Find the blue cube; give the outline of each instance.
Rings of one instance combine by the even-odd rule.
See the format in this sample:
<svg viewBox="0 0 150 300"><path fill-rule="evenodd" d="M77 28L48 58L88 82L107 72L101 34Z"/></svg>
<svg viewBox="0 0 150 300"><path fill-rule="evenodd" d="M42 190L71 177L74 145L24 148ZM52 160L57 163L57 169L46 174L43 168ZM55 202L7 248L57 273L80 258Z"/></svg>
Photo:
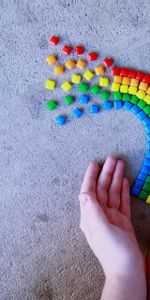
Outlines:
<svg viewBox="0 0 150 300"><path fill-rule="evenodd" d="M87 104L89 101L89 96L85 94L81 94L79 98L79 102L83 104Z"/></svg>
<svg viewBox="0 0 150 300"><path fill-rule="evenodd" d="M140 172L137 178L138 179L142 181L145 181L146 180L147 174L146 174L142 172Z"/></svg>
<svg viewBox="0 0 150 300"><path fill-rule="evenodd" d="M144 120L143 118L142 121L143 125L144 123L144 126L150 125L150 121L149 117L145 116Z"/></svg>
<svg viewBox="0 0 150 300"><path fill-rule="evenodd" d="M134 196L138 196L140 192L140 189L133 187L132 187L131 191L131 195Z"/></svg>
<svg viewBox="0 0 150 300"><path fill-rule="evenodd" d="M117 101L114 101L114 108L117 109L121 109L123 106L123 101L119 100L115 100Z"/></svg>
<svg viewBox="0 0 150 300"><path fill-rule="evenodd" d="M124 109L129 110L132 108L133 104L128 101L126 101L123 107Z"/></svg>
<svg viewBox="0 0 150 300"><path fill-rule="evenodd" d="M109 101L104 101L103 105L103 109L107 110L111 110L113 106L113 102Z"/></svg>
<svg viewBox="0 0 150 300"><path fill-rule="evenodd" d="M94 104L92 104L90 108L90 113L92 114L99 113L100 109L100 107L98 105Z"/></svg>
<svg viewBox="0 0 150 300"><path fill-rule="evenodd" d="M82 116L83 112L83 110L77 107L78 108L75 108L72 112L72 116L75 118L80 118Z"/></svg>
<svg viewBox="0 0 150 300"><path fill-rule="evenodd" d="M134 187L139 189L143 189L142 188L144 184L144 181L137 179L133 186Z"/></svg>
<svg viewBox="0 0 150 300"><path fill-rule="evenodd" d="M141 110L137 105L133 105L131 109L131 111L135 114L139 113Z"/></svg>
<svg viewBox="0 0 150 300"><path fill-rule="evenodd" d="M57 124L61 126L64 125L67 119L65 116L60 115L56 117L55 120Z"/></svg>

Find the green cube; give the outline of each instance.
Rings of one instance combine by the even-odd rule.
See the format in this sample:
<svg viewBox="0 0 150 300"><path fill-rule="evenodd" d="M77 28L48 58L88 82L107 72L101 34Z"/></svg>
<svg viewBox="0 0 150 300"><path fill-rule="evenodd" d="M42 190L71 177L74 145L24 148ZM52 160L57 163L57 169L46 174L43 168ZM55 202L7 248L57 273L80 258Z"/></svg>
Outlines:
<svg viewBox="0 0 150 300"><path fill-rule="evenodd" d="M149 193L145 191L142 190L139 194L138 196L141 200L146 201L147 198Z"/></svg>
<svg viewBox="0 0 150 300"><path fill-rule="evenodd" d="M54 110L56 108L57 104L55 100L51 100L47 102L46 105L47 109L50 110Z"/></svg>
<svg viewBox="0 0 150 300"><path fill-rule="evenodd" d="M149 193L150 191L150 184L149 183L145 183L142 188L143 190Z"/></svg>
<svg viewBox="0 0 150 300"><path fill-rule="evenodd" d="M104 90L104 92L103 90L100 94L100 96L103 100L107 100L110 96L110 93L109 92Z"/></svg>
<svg viewBox="0 0 150 300"><path fill-rule="evenodd" d="M92 86L90 90L92 94L96 95L99 94L100 90L100 87L97 85L93 85L95 86Z"/></svg>
<svg viewBox="0 0 150 300"><path fill-rule="evenodd" d="M146 183L149 183L150 185L150 177L149 175L146 179Z"/></svg>
<svg viewBox="0 0 150 300"><path fill-rule="evenodd" d="M126 93L124 94L123 95L123 99L121 100L126 101L130 101L131 96L129 95L131 94Z"/></svg>
<svg viewBox="0 0 150 300"><path fill-rule="evenodd" d="M122 100L122 93L120 92L113 92L114 101L115 100Z"/></svg>
<svg viewBox="0 0 150 300"><path fill-rule="evenodd" d="M148 105L146 105L143 109L143 110L148 116L150 113L150 106Z"/></svg>
<svg viewBox="0 0 150 300"><path fill-rule="evenodd" d="M69 95L68 94L65 98L65 103L68 105L70 105L74 103L74 99L73 96Z"/></svg>
<svg viewBox="0 0 150 300"><path fill-rule="evenodd" d="M138 104L136 103L140 100L139 99L136 95L132 95L131 99L129 100L134 104Z"/></svg>
<svg viewBox="0 0 150 300"><path fill-rule="evenodd" d="M89 87L87 83L80 83L78 87L78 89L79 91L84 93L85 91L86 93Z"/></svg>
<svg viewBox="0 0 150 300"><path fill-rule="evenodd" d="M139 108L143 109L146 105L146 103L142 100L140 100L137 104Z"/></svg>

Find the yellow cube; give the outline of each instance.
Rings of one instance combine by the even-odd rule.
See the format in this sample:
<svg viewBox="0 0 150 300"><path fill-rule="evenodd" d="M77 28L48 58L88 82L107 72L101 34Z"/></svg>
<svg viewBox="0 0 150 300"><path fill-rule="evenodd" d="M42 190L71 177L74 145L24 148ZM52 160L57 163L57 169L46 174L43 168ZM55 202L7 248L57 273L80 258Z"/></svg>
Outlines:
<svg viewBox="0 0 150 300"><path fill-rule="evenodd" d="M105 87L109 85L109 78L107 77L101 77L99 80L99 84L100 86Z"/></svg>
<svg viewBox="0 0 150 300"><path fill-rule="evenodd" d="M50 65L52 65L56 63L57 59L56 55L50 55L46 57L46 62Z"/></svg>
<svg viewBox="0 0 150 300"><path fill-rule="evenodd" d="M138 90L137 94L136 92L136 96L140 99L144 99L146 95L145 91L141 90Z"/></svg>
<svg viewBox="0 0 150 300"><path fill-rule="evenodd" d="M73 59L68 59L70 60L67 60L65 64L68 69L72 70L74 67L75 69L76 63Z"/></svg>
<svg viewBox="0 0 150 300"><path fill-rule="evenodd" d="M113 82L111 87L111 91L116 92L118 92L120 88L120 84L116 82Z"/></svg>
<svg viewBox="0 0 150 300"><path fill-rule="evenodd" d="M62 84L61 83L61 88L66 92L67 92L72 88L72 84L70 82L66 81Z"/></svg>
<svg viewBox="0 0 150 300"><path fill-rule="evenodd" d="M45 84L45 88L52 90L55 88L56 82L53 80L47 80Z"/></svg>
<svg viewBox="0 0 150 300"><path fill-rule="evenodd" d="M129 88L128 93L132 95L136 95L137 91L137 87L135 86L129 86Z"/></svg>
<svg viewBox="0 0 150 300"><path fill-rule="evenodd" d="M148 84L146 83L141 81L139 85L139 89L145 91L147 90L148 86Z"/></svg>
<svg viewBox="0 0 150 300"><path fill-rule="evenodd" d="M146 95L143 100L149 105L150 105L150 95Z"/></svg>
<svg viewBox="0 0 150 300"><path fill-rule="evenodd" d="M103 75L105 73L105 69L103 65L98 65L100 66L95 67L95 70L94 68L96 75Z"/></svg>
<svg viewBox="0 0 150 300"><path fill-rule="evenodd" d="M130 80L131 82L130 78L126 77L123 77L122 84L125 85L130 85Z"/></svg>
<svg viewBox="0 0 150 300"><path fill-rule="evenodd" d="M55 74L60 75L62 75L64 72L64 66L58 65L59 66L55 66L54 69Z"/></svg>
<svg viewBox="0 0 150 300"><path fill-rule="evenodd" d="M146 203L150 204L150 195L149 195L146 201Z"/></svg>
<svg viewBox="0 0 150 300"><path fill-rule="evenodd" d="M73 83L78 84L81 82L81 75L79 74L73 74L71 79Z"/></svg>
<svg viewBox="0 0 150 300"><path fill-rule="evenodd" d="M131 86L138 87L139 84L139 80L137 79L132 78L130 84Z"/></svg>
<svg viewBox="0 0 150 300"><path fill-rule="evenodd" d="M149 86L146 91L147 94L150 95L150 86Z"/></svg>
<svg viewBox="0 0 150 300"><path fill-rule="evenodd" d="M121 84L122 82L122 76L114 76L114 82L119 83Z"/></svg>
<svg viewBox="0 0 150 300"><path fill-rule="evenodd" d="M121 85L120 88L120 92L123 93L128 93L128 89L129 89L128 85Z"/></svg>
<svg viewBox="0 0 150 300"><path fill-rule="evenodd" d="M90 81L93 77L94 75L92 71L88 70L84 73L83 77L87 80Z"/></svg>
<svg viewBox="0 0 150 300"><path fill-rule="evenodd" d="M85 60L81 59L80 58L77 62L76 66L81 69L82 69L86 66L87 62Z"/></svg>

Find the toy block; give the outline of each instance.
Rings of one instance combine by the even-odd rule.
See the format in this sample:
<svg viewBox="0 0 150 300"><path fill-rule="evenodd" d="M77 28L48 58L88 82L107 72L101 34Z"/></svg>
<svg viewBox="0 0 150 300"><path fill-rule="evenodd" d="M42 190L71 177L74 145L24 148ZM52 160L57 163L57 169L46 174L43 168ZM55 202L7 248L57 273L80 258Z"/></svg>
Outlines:
<svg viewBox="0 0 150 300"><path fill-rule="evenodd" d="M52 90L55 88L56 82L55 80L47 80L45 84L45 88Z"/></svg>
<svg viewBox="0 0 150 300"><path fill-rule="evenodd" d="M104 101L103 105L103 109L107 110L111 110L113 106L113 102L109 101Z"/></svg>
<svg viewBox="0 0 150 300"><path fill-rule="evenodd" d="M146 95L143 100L148 104L150 105L150 95Z"/></svg>
<svg viewBox="0 0 150 300"><path fill-rule="evenodd" d="M114 104L114 108L117 109L121 109L123 106L123 102L121 100L117 100L117 102L115 99Z"/></svg>
<svg viewBox="0 0 150 300"><path fill-rule="evenodd" d="M57 75L62 75L64 72L65 71L64 66L58 65L59 66L55 66L54 69L54 73Z"/></svg>
<svg viewBox="0 0 150 300"><path fill-rule="evenodd" d="M73 104L74 102L74 97L70 95L65 96L65 100L64 98L66 104L69 105Z"/></svg>
<svg viewBox="0 0 150 300"><path fill-rule="evenodd" d="M147 94L150 95L150 86L149 86L146 91Z"/></svg>
<svg viewBox="0 0 150 300"><path fill-rule="evenodd" d="M67 92L72 88L72 84L70 82L66 81L62 84L61 83L61 88L66 92Z"/></svg>
<svg viewBox="0 0 150 300"><path fill-rule="evenodd" d="M144 75L143 80L143 82L150 84L150 75Z"/></svg>
<svg viewBox="0 0 150 300"><path fill-rule="evenodd" d="M84 53L84 47L80 45L77 45L75 48L75 53L78 55L80 55Z"/></svg>
<svg viewBox="0 0 150 300"><path fill-rule="evenodd" d="M94 76L93 72L89 70L87 70L84 74L83 76L86 80L90 81Z"/></svg>
<svg viewBox="0 0 150 300"><path fill-rule="evenodd" d="M81 81L81 75L79 74L73 74L71 78L71 81L76 84L79 84Z"/></svg>
<svg viewBox="0 0 150 300"><path fill-rule="evenodd" d="M130 85L134 87L138 87L139 84L139 80L135 78L132 78L130 84Z"/></svg>
<svg viewBox="0 0 150 300"><path fill-rule="evenodd" d="M123 107L124 109L129 110L132 108L133 104L127 101L127 103L126 101Z"/></svg>
<svg viewBox="0 0 150 300"><path fill-rule="evenodd" d="M111 86L111 91L116 92L118 92L120 89L120 84L116 82L113 82Z"/></svg>
<svg viewBox="0 0 150 300"><path fill-rule="evenodd" d="M139 100L137 104L139 108L143 109L146 105L146 103L142 100L140 100L140 102Z"/></svg>
<svg viewBox="0 0 150 300"><path fill-rule="evenodd" d="M149 193L150 191L150 184L146 183L144 184L142 189L147 192Z"/></svg>
<svg viewBox="0 0 150 300"><path fill-rule="evenodd" d="M83 110L77 107L77 108L74 109L72 113L72 116L75 118L80 118L82 116L83 112Z"/></svg>
<svg viewBox="0 0 150 300"><path fill-rule="evenodd" d="M141 190L135 187L132 187L131 191L131 195L137 197L139 195L140 191Z"/></svg>
<svg viewBox="0 0 150 300"><path fill-rule="evenodd" d="M150 176L148 176L145 181L146 183L150 184Z"/></svg>
<svg viewBox="0 0 150 300"><path fill-rule="evenodd" d="M124 102L129 101L130 101L131 97L130 94L126 93L125 95L124 93L122 99Z"/></svg>
<svg viewBox="0 0 150 300"><path fill-rule="evenodd" d="M139 113L140 111L140 109L136 104L132 106L131 111L135 114Z"/></svg>
<svg viewBox="0 0 150 300"><path fill-rule="evenodd" d="M142 119L142 123L145 125L143 126L147 126L150 125L150 118L148 117L147 116L145 112L143 111L142 111L144 115L145 113L145 117L143 118Z"/></svg>
<svg viewBox="0 0 150 300"><path fill-rule="evenodd" d="M46 62L50 65L51 65L55 64L57 60L57 56L55 55L48 55L46 58Z"/></svg>
<svg viewBox="0 0 150 300"><path fill-rule="evenodd" d="M137 115L137 117L141 120L145 119L146 115L143 111L140 111Z"/></svg>
<svg viewBox="0 0 150 300"><path fill-rule="evenodd" d="M94 104L92 104L90 108L90 113L92 114L99 113L100 109L100 107L98 105Z"/></svg>
<svg viewBox="0 0 150 300"><path fill-rule="evenodd" d="M104 100L108 100L109 96L110 98L110 93L108 91L104 90L100 93L100 97Z"/></svg>
<svg viewBox="0 0 150 300"><path fill-rule="evenodd" d="M147 158L147 156L144 160L144 165L149 166L150 166L150 158Z"/></svg>
<svg viewBox="0 0 150 300"><path fill-rule="evenodd" d="M100 87L97 85L93 85L95 86L92 86L90 90L92 94L96 95L99 94L100 90Z"/></svg>
<svg viewBox="0 0 150 300"><path fill-rule="evenodd" d="M83 92L83 93L87 92L87 91L89 87L90 86L86 83L80 83L78 87L78 91Z"/></svg>
<svg viewBox="0 0 150 300"><path fill-rule="evenodd" d="M70 60L67 60L65 64L67 68L71 70L76 67L76 62L72 59L68 59Z"/></svg>
<svg viewBox="0 0 150 300"><path fill-rule="evenodd" d="M111 58L105 58L103 61L103 65L104 63L105 67L107 67L107 68L112 66L113 62L113 59Z"/></svg>
<svg viewBox="0 0 150 300"><path fill-rule="evenodd" d="M114 67L113 67L111 71L111 75L115 76L116 74L116 76L120 75L121 69L122 68Z"/></svg>
<svg viewBox="0 0 150 300"><path fill-rule="evenodd" d="M120 85L120 92L123 93L128 93L128 89L129 89L128 85Z"/></svg>
<svg viewBox="0 0 150 300"><path fill-rule="evenodd" d="M147 200L146 198L146 203L149 204L150 204L150 196L149 194Z"/></svg>
<svg viewBox="0 0 150 300"><path fill-rule="evenodd" d="M148 166L143 166L141 170L142 173L148 174L150 169L150 167Z"/></svg>
<svg viewBox="0 0 150 300"><path fill-rule="evenodd" d="M123 96L121 92L113 92L113 96L114 100L122 100L122 98Z"/></svg>
<svg viewBox="0 0 150 300"><path fill-rule="evenodd" d="M141 90L137 90L139 91L136 93L136 96L140 99L144 99L144 98L146 95L145 91Z"/></svg>
<svg viewBox="0 0 150 300"><path fill-rule="evenodd" d="M146 157L150 158L150 150L147 150L146 155ZM146 135L149 136L149 142L150 140L150 135ZM150 173L148 176L150 177Z"/></svg>
<svg viewBox="0 0 150 300"><path fill-rule="evenodd" d="M132 95L131 99L129 100L134 104L135 104L139 102L139 100L137 96L136 95Z"/></svg>
<svg viewBox="0 0 150 300"><path fill-rule="evenodd" d="M145 115L150 115L150 106L148 105L146 105L143 109L143 111L147 114Z"/></svg>
<svg viewBox="0 0 150 300"><path fill-rule="evenodd" d="M129 70L129 72L128 77L131 78L136 78L137 71L133 70Z"/></svg>
<svg viewBox="0 0 150 300"><path fill-rule="evenodd" d="M144 201L146 201L146 200L148 196L148 192L142 190L139 194L138 196L139 198L140 199Z"/></svg>
<svg viewBox="0 0 150 300"><path fill-rule="evenodd" d="M138 176L138 180L139 179L143 181L145 181L147 177L147 174L140 172Z"/></svg>
<svg viewBox="0 0 150 300"><path fill-rule="evenodd" d="M136 77L136 79L139 79L141 81L143 79L144 75L145 74L141 72L137 72Z"/></svg>
<svg viewBox="0 0 150 300"><path fill-rule="evenodd" d="M72 47L71 47L67 45L66 45L62 48L62 52L66 55L70 55L71 51L72 51Z"/></svg>
<svg viewBox="0 0 150 300"><path fill-rule="evenodd" d="M88 53L88 58L90 61L97 60L98 56L99 55L95 52L92 52Z"/></svg>
<svg viewBox="0 0 150 300"><path fill-rule="evenodd" d="M52 36L49 41L50 41L51 44L55 46L59 43L60 38L57 36Z"/></svg>
<svg viewBox="0 0 150 300"><path fill-rule="evenodd" d="M105 87L109 85L109 78L107 77L101 77L99 80L99 84L100 86Z"/></svg>
<svg viewBox="0 0 150 300"><path fill-rule="evenodd" d="M129 94L134 95L136 95L137 91L137 87L133 86L129 86L129 91L128 89Z"/></svg>
<svg viewBox="0 0 150 300"><path fill-rule="evenodd" d="M146 128L145 129L148 134L150 134L150 126L148 125L144 127ZM150 143L148 141L147 147L148 145L148 150L149 148Z"/></svg>
<svg viewBox="0 0 150 300"><path fill-rule="evenodd" d="M76 66L80 69L83 69L87 64L87 62L85 60L81 59L80 58L77 62Z"/></svg>
<svg viewBox="0 0 150 300"><path fill-rule="evenodd" d="M130 80L131 82L130 78L126 77L123 77L122 84L125 85L130 85Z"/></svg>
<svg viewBox="0 0 150 300"><path fill-rule="evenodd" d="M124 77L128 77L129 73L129 69L125 68L121 68L121 70L120 75Z"/></svg>
<svg viewBox="0 0 150 300"><path fill-rule="evenodd" d="M148 83L143 82L142 80L139 85L139 89L145 91L146 91L148 87Z"/></svg>
<svg viewBox="0 0 150 300"><path fill-rule="evenodd" d="M137 189L142 189L144 182L144 181L137 179L135 183L134 182L134 187L139 188Z"/></svg>
<svg viewBox="0 0 150 300"><path fill-rule="evenodd" d="M81 96L80 94L79 101L81 104L87 104L88 103L90 98L89 97L88 95L82 94Z"/></svg>
<svg viewBox="0 0 150 300"><path fill-rule="evenodd" d="M149 144L150 140L150 134L148 132L147 134L147 141ZM147 152L149 152L148 150Z"/></svg>
<svg viewBox="0 0 150 300"><path fill-rule="evenodd" d="M65 124L67 119L65 116L60 115L56 117L55 120L57 124L61 126Z"/></svg>
<svg viewBox="0 0 150 300"><path fill-rule="evenodd" d="M57 106L57 104L55 100L51 100L47 102L46 106L48 110L54 110Z"/></svg>
<svg viewBox="0 0 150 300"><path fill-rule="evenodd" d="M103 65L98 65L100 66L96 66L94 70L95 70L96 75L103 75L105 73L105 69Z"/></svg>
<svg viewBox="0 0 150 300"><path fill-rule="evenodd" d="M120 83L121 85L122 81L122 78L124 77L120 76L116 76L115 74L114 79L115 84L116 83Z"/></svg>

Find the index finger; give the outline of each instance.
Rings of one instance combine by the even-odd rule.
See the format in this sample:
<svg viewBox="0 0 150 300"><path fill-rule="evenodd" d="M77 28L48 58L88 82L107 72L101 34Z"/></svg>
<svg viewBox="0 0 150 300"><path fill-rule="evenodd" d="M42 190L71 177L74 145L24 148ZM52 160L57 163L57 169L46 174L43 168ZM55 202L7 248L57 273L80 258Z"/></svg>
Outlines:
<svg viewBox="0 0 150 300"><path fill-rule="evenodd" d="M80 194L84 193L92 195L95 193L96 193L97 181L97 180L99 173L100 168L98 163L94 162L91 162L88 167L83 180L81 187Z"/></svg>

